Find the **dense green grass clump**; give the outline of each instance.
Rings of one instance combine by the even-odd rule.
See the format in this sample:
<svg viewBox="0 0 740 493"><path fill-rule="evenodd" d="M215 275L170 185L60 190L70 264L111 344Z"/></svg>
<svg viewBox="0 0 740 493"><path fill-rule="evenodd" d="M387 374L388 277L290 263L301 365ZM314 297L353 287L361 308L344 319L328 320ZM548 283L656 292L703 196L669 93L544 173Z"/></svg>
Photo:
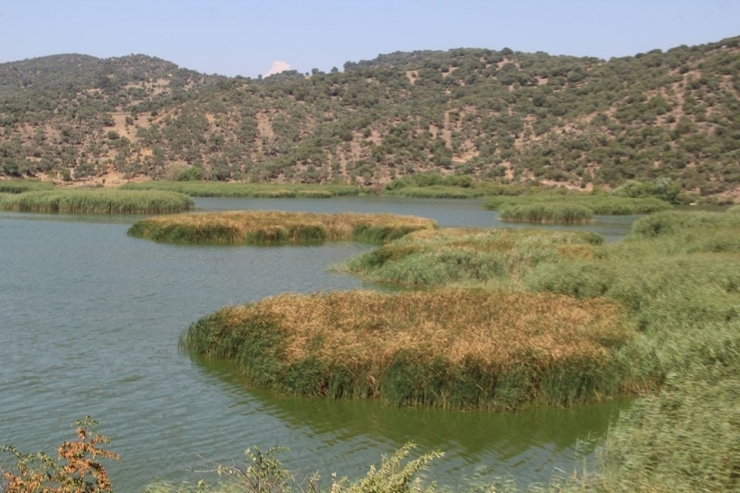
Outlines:
<svg viewBox="0 0 740 493"><path fill-rule="evenodd" d="M39 191L52 190L54 187L52 183L32 180L0 180L0 193L10 193L14 194L32 191Z"/></svg>
<svg viewBox="0 0 740 493"><path fill-rule="evenodd" d="M232 183L197 181L179 181L175 182L163 181L152 181L143 183L127 183L120 188L126 190L158 190L179 192L195 197L233 197L256 198L328 198L340 196L349 196L358 195L360 191L358 187L347 185L307 185L285 184Z"/></svg>
<svg viewBox="0 0 740 493"><path fill-rule="evenodd" d="M359 214L353 213L327 214L268 211L236 211L229 212L173 215L145 219L134 224L128 231L129 235L158 241L184 243L218 243L267 245L289 243L320 243L326 241L360 241L376 243L383 243L397 239L416 230L437 228L433 220L409 216L399 216L388 214Z"/></svg>
<svg viewBox="0 0 740 493"><path fill-rule="evenodd" d="M629 325L621 322L618 305L600 300L578 301L569 297L462 290L396 294L356 291L309 295L283 295L241 307L228 307L193 324L181 343L196 355L234 360L251 384L291 394L340 398L373 398L400 405L422 405L455 408L513 409L532 402L566 405L617 393L627 384L620 360L613 355L632 335Z"/></svg>
<svg viewBox="0 0 740 493"><path fill-rule="evenodd" d="M418 231L374 250L358 256L334 268L361 275L366 280L416 286L438 286L456 283L483 282L519 276L541 262L555 261L561 257L589 258L593 256L594 246L603 243L603 237L594 233L538 230L480 229L443 228L438 230Z"/></svg>
<svg viewBox="0 0 740 493"><path fill-rule="evenodd" d="M542 223L540 224L585 224L593 220L593 211L585 206L556 203L531 203L529 204L506 204L501 207L499 217L502 221L509 222Z"/></svg>
<svg viewBox="0 0 740 493"><path fill-rule="evenodd" d="M668 202L655 198L637 198L623 197L606 194L593 194L579 193L565 194L541 193L529 195L493 197L484 204L484 208L492 210L502 210L508 206L544 205L576 206L586 208L596 215L627 215L652 213L671 209L673 207Z"/></svg>
<svg viewBox="0 0 740 493"><path fill-rule="evenodd" d="M89 190L75 190L68 189L49 191L32 191L10 196L5 196L0 202L0 207L5 210L21 212L101 213L106 214L151 214L180 212L191 208L194 204L192 198L182 194L172 192L154 191Z"/></svg>

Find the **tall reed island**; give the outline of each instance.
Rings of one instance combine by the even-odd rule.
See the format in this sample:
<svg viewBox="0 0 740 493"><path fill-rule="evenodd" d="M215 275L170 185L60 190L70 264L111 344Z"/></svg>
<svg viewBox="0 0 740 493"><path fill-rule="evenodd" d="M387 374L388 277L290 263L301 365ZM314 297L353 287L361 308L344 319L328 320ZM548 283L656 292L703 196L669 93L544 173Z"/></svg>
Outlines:
<svg viewBox="0 0 740 493"><path fill-rule="evenodd" d="M565 405L619 392L625 382L619 358L614 356L633 334L618 304L603 300L577 300L571 297L547 294L493 293L477 290L447 290L389 295L365 290L311 295L286 294L244 306L228 307L193 324L181 342L193 354L234 360L252 385L304 396L343 398L372 398L399 405L421 405L455 408L513 409L532 402Z"/></svg>
<svg viewBox="0 0 740 493"><path fill-rule="evenodd" d="M228 212L170 215L144 219L132 225L128 232L129 235L164 242L226 244L246 244L265 245L289 243L319 243L327 241L359 241L382 243L394 240L416 230L436 228L436 221L424 218L386 214L363 214L353 213L333 214L269 211L234 211Z"/></svg>
<svg viewBox="0 0 740 493"><path fill-rule="evenodd" d="M95 190L59 189L48 191L30 191L13 195L5 194L0 197L0 209L10 211L25 212L84 213L113 214L152 214L173 213L188 210L195 204L191 197L176 192L150 191Z"/></svg>

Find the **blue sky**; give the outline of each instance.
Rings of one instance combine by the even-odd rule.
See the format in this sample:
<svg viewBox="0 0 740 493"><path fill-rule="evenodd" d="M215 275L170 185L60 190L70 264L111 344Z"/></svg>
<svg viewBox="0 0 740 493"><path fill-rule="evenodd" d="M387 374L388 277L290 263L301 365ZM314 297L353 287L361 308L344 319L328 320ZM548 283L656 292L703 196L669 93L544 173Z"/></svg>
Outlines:
<svg viewBox="0 0 740 493"><path fill-rule="evenodd" d="M426 49L448 49L460 47L509 48L519 51L604 57L632 55L656 48L666 49L683 44L692 45L740 35L740 0L489 0L343 0L274 0L270 1L206 0L0 0L0 63L59 53L81 53L104 57L141 53L159 57L200 72L252 76L267 72L276 60L305 73L315 67L325 71L349 61L374 58L380 53Z"/></svg>

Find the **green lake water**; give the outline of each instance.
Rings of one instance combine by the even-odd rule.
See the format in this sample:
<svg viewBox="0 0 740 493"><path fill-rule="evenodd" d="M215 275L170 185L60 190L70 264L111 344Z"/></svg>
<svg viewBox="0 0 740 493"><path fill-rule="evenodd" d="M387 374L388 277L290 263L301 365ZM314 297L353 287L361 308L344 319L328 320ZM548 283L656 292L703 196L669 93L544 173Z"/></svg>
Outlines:
<svg viewBox="0 0 740 493"><path fill-rule="evenodd" d="M326 266L374 247L358 243L333 243L320 246L248 247L162 245L125 236L135 217L0 213L0 444L13 444L28 452L44 449L51 453L60 442L73 437L72 423L88 414L101 422L100 432L113 438L110 448L123 456L121 462L108 464L116 491L136 492L155 479L176 482L211 476L216 464L242 460L244 449L252 445L290 447L282 458L288 466L300 472L357 476L365 473L367 466L411 440L419 445L418 451L443 450L446 456L436 461L428 474L451 487L483 467L493 475L511 477L520 482L545 481L555 472L569 473L587 461L624 404L611 403L568 410L540 409L510 414L391 408L375 402L308 400L282 397L245 387L227 364L196 362L177 350L178 337L193 321L228 304L244 303L285 292L373 288L350 276L326 271ZM197 199L198 210L264 209L333 212L389 212L432 217L442 226L510 227L498 223L496 212L480 210L478 202L354 197L328 200L274 199ZM572 228L598 231L614 242L627 233L634 217L598 217L592 225Z"/></svg>

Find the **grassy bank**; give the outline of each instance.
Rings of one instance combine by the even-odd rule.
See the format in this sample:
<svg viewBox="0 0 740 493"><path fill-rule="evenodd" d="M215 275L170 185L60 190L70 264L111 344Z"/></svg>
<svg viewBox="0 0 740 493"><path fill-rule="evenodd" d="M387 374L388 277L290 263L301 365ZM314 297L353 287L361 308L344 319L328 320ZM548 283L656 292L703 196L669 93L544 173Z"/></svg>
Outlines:
<svg viewBox="0 0 740 493"><path fill-rule="evenodd" d="M254 198L328 198L342 196L353 196L361 193L358 187L347 185L313 185L279 184L233 183L197 181L153 181L142 183L128 183L122 186L121 190L155 190L179 192L194 197L231 197Z"/></svg>
<svg viewBox="0 0 740 493"><path fill-rule="evenodd" d="M0 209L19 212L45 212L119 214L152 214L181 212L190 208L194 205L193 199L185 195L172 192L149 191L91 190L69 190L33 191L12 195L5 195L0 200Z"/></svg>
<svg viewBox="0 0 740 493"><path fill-rule="evenodd" d="M520 207L537 205L542 206L560 207L567 206L585 208L590 210L592 214L601 215L627 215L652 213L671 209L672 207L669 203L655 198L636 198L622 197L606 194L595 194L577 193L569 194L541 193L532 195L510 196L502 196L490 198L483 207L490 210L504 210L509 207L516 206Z"/></svg>
<svg viewBox="0 0 740 493"><path fill-rule="evenodd" d="M385 214L359 214L355 213L331 214L267 211L237 211L229 212L173 215L145 219L134 224L128 231L129 235L159 241L185 243L278 244L285 243L320 243L326 241L359 241L382 243L396 239L416 230L436 228L436 222L423 218Z"/></svg>
<svg viewBox="0 0 740 493"><path fill-rule="evenodd" d="M32 180L0 180L0 193L9 193L14 194L32 191L41 191L52 190L54 187L52 183Z"/></svg>
<svg viewBox="0 0 740 493"><path fill-rule="evenodd" d="M356 291L309 295L283 295L246 306L226 308L193 324L181 342L195 354L235 360L251 384L292 394L341 398L376 398L393 404L438 406L452 408L494 408L513 409L532 402L565 405L619 392L624 374L612 352L623 346L632 333L621 319L618 305L600 300L579 301L564 296L491 293L480 291L443 291L390 295L373 292Z"/></svg>

